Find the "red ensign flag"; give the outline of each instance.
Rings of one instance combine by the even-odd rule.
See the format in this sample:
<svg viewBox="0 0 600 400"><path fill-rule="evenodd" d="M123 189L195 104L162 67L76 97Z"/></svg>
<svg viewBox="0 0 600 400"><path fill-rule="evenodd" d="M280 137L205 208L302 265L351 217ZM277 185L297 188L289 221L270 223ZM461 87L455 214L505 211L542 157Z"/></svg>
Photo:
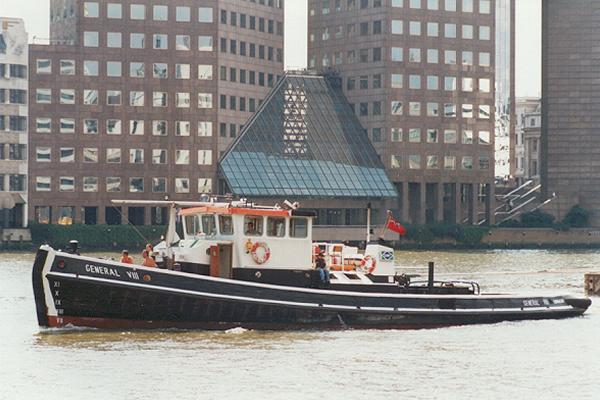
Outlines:
<svg viewBox="0 0 600 400"><path fill-rule="evenodd" d="M406 228L400 223L394 220L394 218L390 216L386 227L388 229L399 234L400 236L404 236L406 233Z"/></svg>

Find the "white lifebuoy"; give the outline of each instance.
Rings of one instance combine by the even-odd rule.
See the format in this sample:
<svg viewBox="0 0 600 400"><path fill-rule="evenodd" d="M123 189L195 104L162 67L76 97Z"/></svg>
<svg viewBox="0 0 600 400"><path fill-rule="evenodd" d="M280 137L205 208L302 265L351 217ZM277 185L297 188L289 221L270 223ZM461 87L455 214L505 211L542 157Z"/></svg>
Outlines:
<svg viewBox="0 0 600 400"><path fill-rule="evenodd" d="M366 255L362 260L361 259L360 266L363 271L364 272L368 274L372 274L376 267L376 260L372 257L370 255Z"/></svg>
<svg viewBox="0 0 600 400"><path fill-rule="evenodd" d="M252 259L258 264L264 264L269 260L270 256L270 250L268 246L265 242L257 242L252 246L251 253Z"/></svg>

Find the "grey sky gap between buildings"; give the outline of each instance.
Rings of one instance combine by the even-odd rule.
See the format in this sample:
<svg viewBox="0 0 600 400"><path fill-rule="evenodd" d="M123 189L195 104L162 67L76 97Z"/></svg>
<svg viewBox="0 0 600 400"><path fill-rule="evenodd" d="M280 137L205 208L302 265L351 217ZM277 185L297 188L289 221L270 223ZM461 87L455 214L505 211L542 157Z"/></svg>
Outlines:
<svg viewBox="0 0 600 400"><path fill-rule="evenodd" d="M516 93L518 97L529 96L539 96L541 89L541 0L519 0L515 3L517 8L516 15L516 61L517 65L516 84ZM307 0L287 0L286 5L286 42L285 63L288 68L302 67L306 65L307 15ZM48 38L49 22L49 0L1 0L0 5L0 16L20 17L25 20L26 28L30 35L30 41L35 37Z"/></svg>

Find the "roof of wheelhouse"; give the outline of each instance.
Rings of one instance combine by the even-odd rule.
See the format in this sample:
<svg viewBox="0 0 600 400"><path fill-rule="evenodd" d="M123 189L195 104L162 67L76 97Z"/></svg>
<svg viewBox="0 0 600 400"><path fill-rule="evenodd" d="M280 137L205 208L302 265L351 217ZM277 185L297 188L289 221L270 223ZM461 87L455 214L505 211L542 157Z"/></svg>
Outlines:
<svg viewBox="0 0 600 400"><path fill-rule="evenodd" d="M367 135L342 91L340 78L288 73L281 79L220 161L220 171L233 194L243 196L341 197L396 197L397 193Z"/></svg>

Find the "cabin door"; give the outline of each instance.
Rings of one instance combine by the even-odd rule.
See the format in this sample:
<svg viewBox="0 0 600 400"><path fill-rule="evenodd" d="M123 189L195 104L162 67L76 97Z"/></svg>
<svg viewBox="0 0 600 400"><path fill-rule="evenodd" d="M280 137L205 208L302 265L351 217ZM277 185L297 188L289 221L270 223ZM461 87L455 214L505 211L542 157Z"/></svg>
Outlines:
<svg viewBox="0 0 600 400"><path fill-rule="evenodd" d="M210 275L214 277L228 278L232 278L232 270L233 248L233 244L219 244L215 246L211 246L210 250L211 254Z"/></svg>

